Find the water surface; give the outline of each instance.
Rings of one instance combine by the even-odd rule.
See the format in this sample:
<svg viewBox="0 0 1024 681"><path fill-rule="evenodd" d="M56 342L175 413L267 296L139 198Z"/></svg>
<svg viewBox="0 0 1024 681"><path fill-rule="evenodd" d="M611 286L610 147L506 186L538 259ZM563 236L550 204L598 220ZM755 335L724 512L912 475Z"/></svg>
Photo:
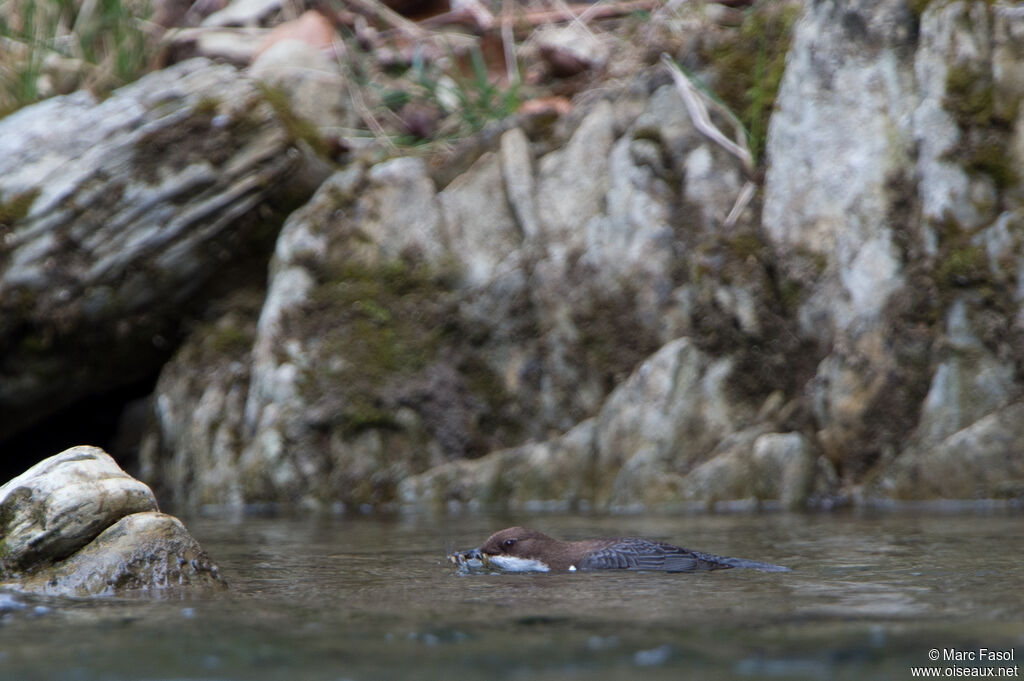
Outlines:
<svg viewBox="0 0 1024 681"><path fill-rule="evenodd" d="M232 586L228 595L162 599L41 600L21 596L0 598L0 678L82 681L97 679L354 680L487 678L492 679L554 679L911 678L910 666L929 665L928 650L1014 649L1018 661L1024 653L1024 536L1020 514L892 514L619 516L559 515L186 519L186 523L221 568ZM564 540L617 535L646 535L708 552L788 565L792 573L766 573L733 569L700 574L618 573L463 575L443 559L447 549L477 547L491 531L515 524L535 527Z"/></svg>

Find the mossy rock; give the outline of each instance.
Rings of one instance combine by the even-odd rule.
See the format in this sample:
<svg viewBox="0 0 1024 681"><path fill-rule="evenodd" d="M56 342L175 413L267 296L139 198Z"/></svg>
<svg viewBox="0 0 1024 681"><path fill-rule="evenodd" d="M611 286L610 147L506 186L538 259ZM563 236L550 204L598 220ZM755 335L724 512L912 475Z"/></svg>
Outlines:
<svg viewBox="0 0 1024 681"><path fill-rule="evenodd" d="M410 377L436 359L453 317L450 274L423 263L398 259L373 266L350 260L321 273L320 282L313 290L305 310L291 322L304 325L312 319L317 328L304 330L302 336L317 338L318 354L327 367L319 366L307 372L302 388L310 400L327 399L333 405L331 421L347 438L369 428L398 427L385 396L387 386L397 380Z"/></svg>
<svg viewBox="0 0 1024 681"><path fill-rule="evenodd" d="M312 122L296 114L292 107L287 94L281 89L263 82L258 82L259 88L263 99L273 110L276 117L294 141L301 141L308 145L317 155L324 159L330 159L330 148L327 142Z"/></svg>
<svg viewBox="0 0 1024 681"><path fill-rule="evenodd" d="M699 50L701 58L709 64L714 75L713 93L725 103L746 128L754 159L763 159L768 125L782 78L795 24L801 13L799 5L788 3L763 3L746 12L741 26L722 41Z"/></svg>
<svg viewBox="0 0 1024 681"><path fill-rule="evenodd" d="M23 219L29 214L34 203L41 191L37 188L27 191L14 194L9 197L0 196L0 227L4 227L9 228L19 221Z"/></svg>

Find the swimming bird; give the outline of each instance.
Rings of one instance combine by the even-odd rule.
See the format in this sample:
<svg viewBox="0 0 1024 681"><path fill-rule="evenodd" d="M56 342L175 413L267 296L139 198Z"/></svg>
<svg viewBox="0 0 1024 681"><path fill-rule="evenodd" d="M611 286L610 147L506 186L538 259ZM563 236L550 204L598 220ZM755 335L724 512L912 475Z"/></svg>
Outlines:
<svg viewBox="0 0 1024 681"><path fill-rule="evenodd" d="M614 569L674 572L700 572L731 568L746 568L772 572L786 572L790 569L782 566L743 559L726 557L687 549L660 541L636 537L607 538L567 542L554 539L536 530L519 527L512 527L494 533L478 548L453 553L448 556L449 561L461 568L469 569L478 567L493 568L511 572L552 572Z"/></svg>

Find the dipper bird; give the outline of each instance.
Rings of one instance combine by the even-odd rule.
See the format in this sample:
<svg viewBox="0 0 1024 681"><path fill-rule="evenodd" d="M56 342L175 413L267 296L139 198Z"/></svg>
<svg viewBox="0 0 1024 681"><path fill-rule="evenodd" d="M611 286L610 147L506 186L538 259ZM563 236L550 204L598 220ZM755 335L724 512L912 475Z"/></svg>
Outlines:
<svg viewBox="0 0 1024 681"><path fill-rule="evenodd" d="M617 569L674 572L700 572L731 568L747 568L770 572L790 572L787 567L743 559L726 557L691 550L663 542L635 537L607 538L568 542L559 541L535 530L518 527L512 527L494 533L478 548L450 554L448 560L461 568L492 567L511 572L536 572Z"/></svg>

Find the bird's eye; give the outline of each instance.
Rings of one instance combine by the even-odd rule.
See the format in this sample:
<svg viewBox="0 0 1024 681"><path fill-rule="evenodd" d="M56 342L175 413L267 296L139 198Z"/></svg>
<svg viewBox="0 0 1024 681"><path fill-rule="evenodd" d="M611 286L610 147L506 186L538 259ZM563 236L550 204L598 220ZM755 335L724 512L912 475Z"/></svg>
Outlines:
<svg viewBox="0 0 1024 681"><path fill-rule="evenodd" d="M516 539L512 538L505 540L502 544L503 549L508 550L516 543Z"/></svg>

